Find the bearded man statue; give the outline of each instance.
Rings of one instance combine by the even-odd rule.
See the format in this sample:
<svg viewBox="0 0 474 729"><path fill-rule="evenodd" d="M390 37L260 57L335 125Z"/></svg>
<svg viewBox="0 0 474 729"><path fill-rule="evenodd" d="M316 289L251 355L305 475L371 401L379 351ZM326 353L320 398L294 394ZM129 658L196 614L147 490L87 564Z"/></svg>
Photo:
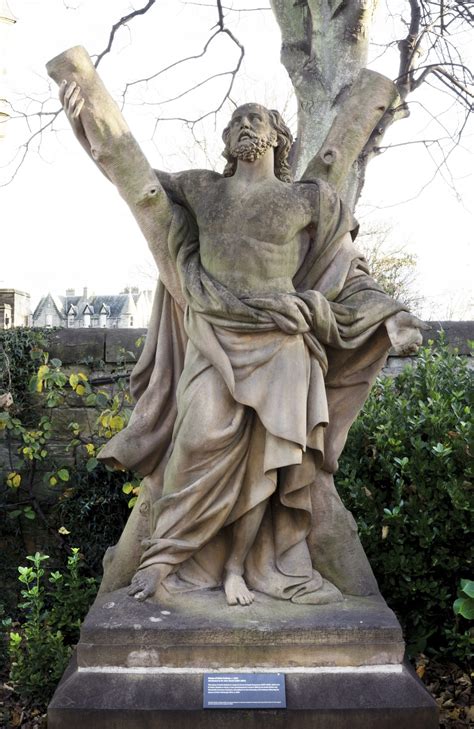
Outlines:
<svg viewBox="0 0 474 729"><path fill-rule="evenodd" d="M155 194L161 195L154 239L162 241L151 245L161 272L146 344L130 380L136 405L127 428L106 444L99 457L103 462L137 471L144 479L140 495L120 540L105 556L102 593L130 585L128 593L141 600L166 593L223 586L229 604L250 605L256 591L294 602L318 604L341 601L343 593L362 595L377 592L377 585L361 547L352 516L345 510L334 487L333 476L347 433L392 345L400 351L414 351L421 342L420 323L380 289L354 245L358 224L329 184L316 180L292 182L288 158L293 138L278 113L253 103L237 107L223 134L227 164L223 175L203 169L171 174L158 171ZM68 118L85 148L89 142L79 119L84 101L74 84L63 84L61 95Z"/></svg>

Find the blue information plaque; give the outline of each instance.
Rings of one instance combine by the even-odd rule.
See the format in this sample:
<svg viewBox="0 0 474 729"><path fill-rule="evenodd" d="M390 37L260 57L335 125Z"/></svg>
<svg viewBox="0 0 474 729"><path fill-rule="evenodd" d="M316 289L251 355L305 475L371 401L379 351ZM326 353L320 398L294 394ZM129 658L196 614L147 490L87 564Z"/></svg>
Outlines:
<svg viewBox="0 0 474 729"><path fill-rule="evenodd" d="M281 673L212 673L204 675L204 685L203 708L212 709L277 708L286 708L285 675Z"/></svg>

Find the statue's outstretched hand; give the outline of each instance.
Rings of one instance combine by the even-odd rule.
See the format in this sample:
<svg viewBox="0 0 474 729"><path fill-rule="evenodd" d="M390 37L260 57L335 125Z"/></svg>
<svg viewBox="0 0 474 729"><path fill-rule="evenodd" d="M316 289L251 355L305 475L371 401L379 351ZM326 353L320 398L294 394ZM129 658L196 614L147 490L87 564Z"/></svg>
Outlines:
<svg viewBox="0 0 474 729"><path fill-rule="evenodd" d="M69 83L64 79L59 86L59 98L64 110L73 130L75 135L83 146L89 151L90 147L84 129L80 116L81 111L84 105L84 99L80 96L81 88L73 81Z"/></svg>
<svg viewBox="0 0 474 729"><path fill-rule="evenodd" d="M385 322L388 335L396 354L403 356L415 354L422 343L422 335L420 330L429 328L427 325L415 316L407 312L403 311L388 318Z"/></svg>

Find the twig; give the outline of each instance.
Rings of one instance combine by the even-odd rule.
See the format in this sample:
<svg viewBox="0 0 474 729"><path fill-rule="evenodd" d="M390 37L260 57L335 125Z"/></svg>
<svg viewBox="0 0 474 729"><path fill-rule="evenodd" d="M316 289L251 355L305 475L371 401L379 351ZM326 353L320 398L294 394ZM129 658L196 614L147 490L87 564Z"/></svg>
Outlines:
<svg viewBox="0 0 474 729"><path fill-rule="evenodd" d="M148 0L147 4L141 8L133 11L127 15L124 16L112 26L107 45L103 51L98 54L94 65L97 68L104 56L109 53L114 42L115 36L120 27L125 26L131 19L144 14L154 5L156 0Z"/></svg>
<svg viewBox="0 0 474 729"><path fill-rule="evenodd" d="M39 135L41 139L43 133L47 128L51 126L59 114L62 110L62 108L53 113L52 118L43 126L35 132L19 147L19 151L23 149L23 153L21 156L20 161L16 167L12 175L8 181L0 184L0 188L6 186L12 182L15 178L18 172L22 165L30 146L32 141Z"/></svg>
<svg viewBox="0 0 474 729"><path fill-rule="evenodd" d="M243 12L268 11L271 11L271 7L267 6L251 8L235 8L228 6L222 6L222 9L227 11L240 13ZM211 3L188 2L184 2L185 5L191 5L199 7L206 7L215 8L215 4Z"/></svg>

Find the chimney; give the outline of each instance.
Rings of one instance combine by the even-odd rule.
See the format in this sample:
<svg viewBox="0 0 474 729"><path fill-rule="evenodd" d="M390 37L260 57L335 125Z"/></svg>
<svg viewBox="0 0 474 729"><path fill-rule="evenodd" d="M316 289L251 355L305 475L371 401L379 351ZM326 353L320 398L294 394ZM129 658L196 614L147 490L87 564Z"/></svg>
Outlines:
<svg viewBox="0 0 474 729"><path fill-rule="evenodd" d="M83 289L83 297L86 301L88 298L88 289L89 288L85 287Z"/></svg>
<svg viewBox="0 0 474 729"><path fill-rule="evenodd" d="M74 297L75 295L75 289L73 288L69 288L67 289L66 290L66 297Z"/></svg>

